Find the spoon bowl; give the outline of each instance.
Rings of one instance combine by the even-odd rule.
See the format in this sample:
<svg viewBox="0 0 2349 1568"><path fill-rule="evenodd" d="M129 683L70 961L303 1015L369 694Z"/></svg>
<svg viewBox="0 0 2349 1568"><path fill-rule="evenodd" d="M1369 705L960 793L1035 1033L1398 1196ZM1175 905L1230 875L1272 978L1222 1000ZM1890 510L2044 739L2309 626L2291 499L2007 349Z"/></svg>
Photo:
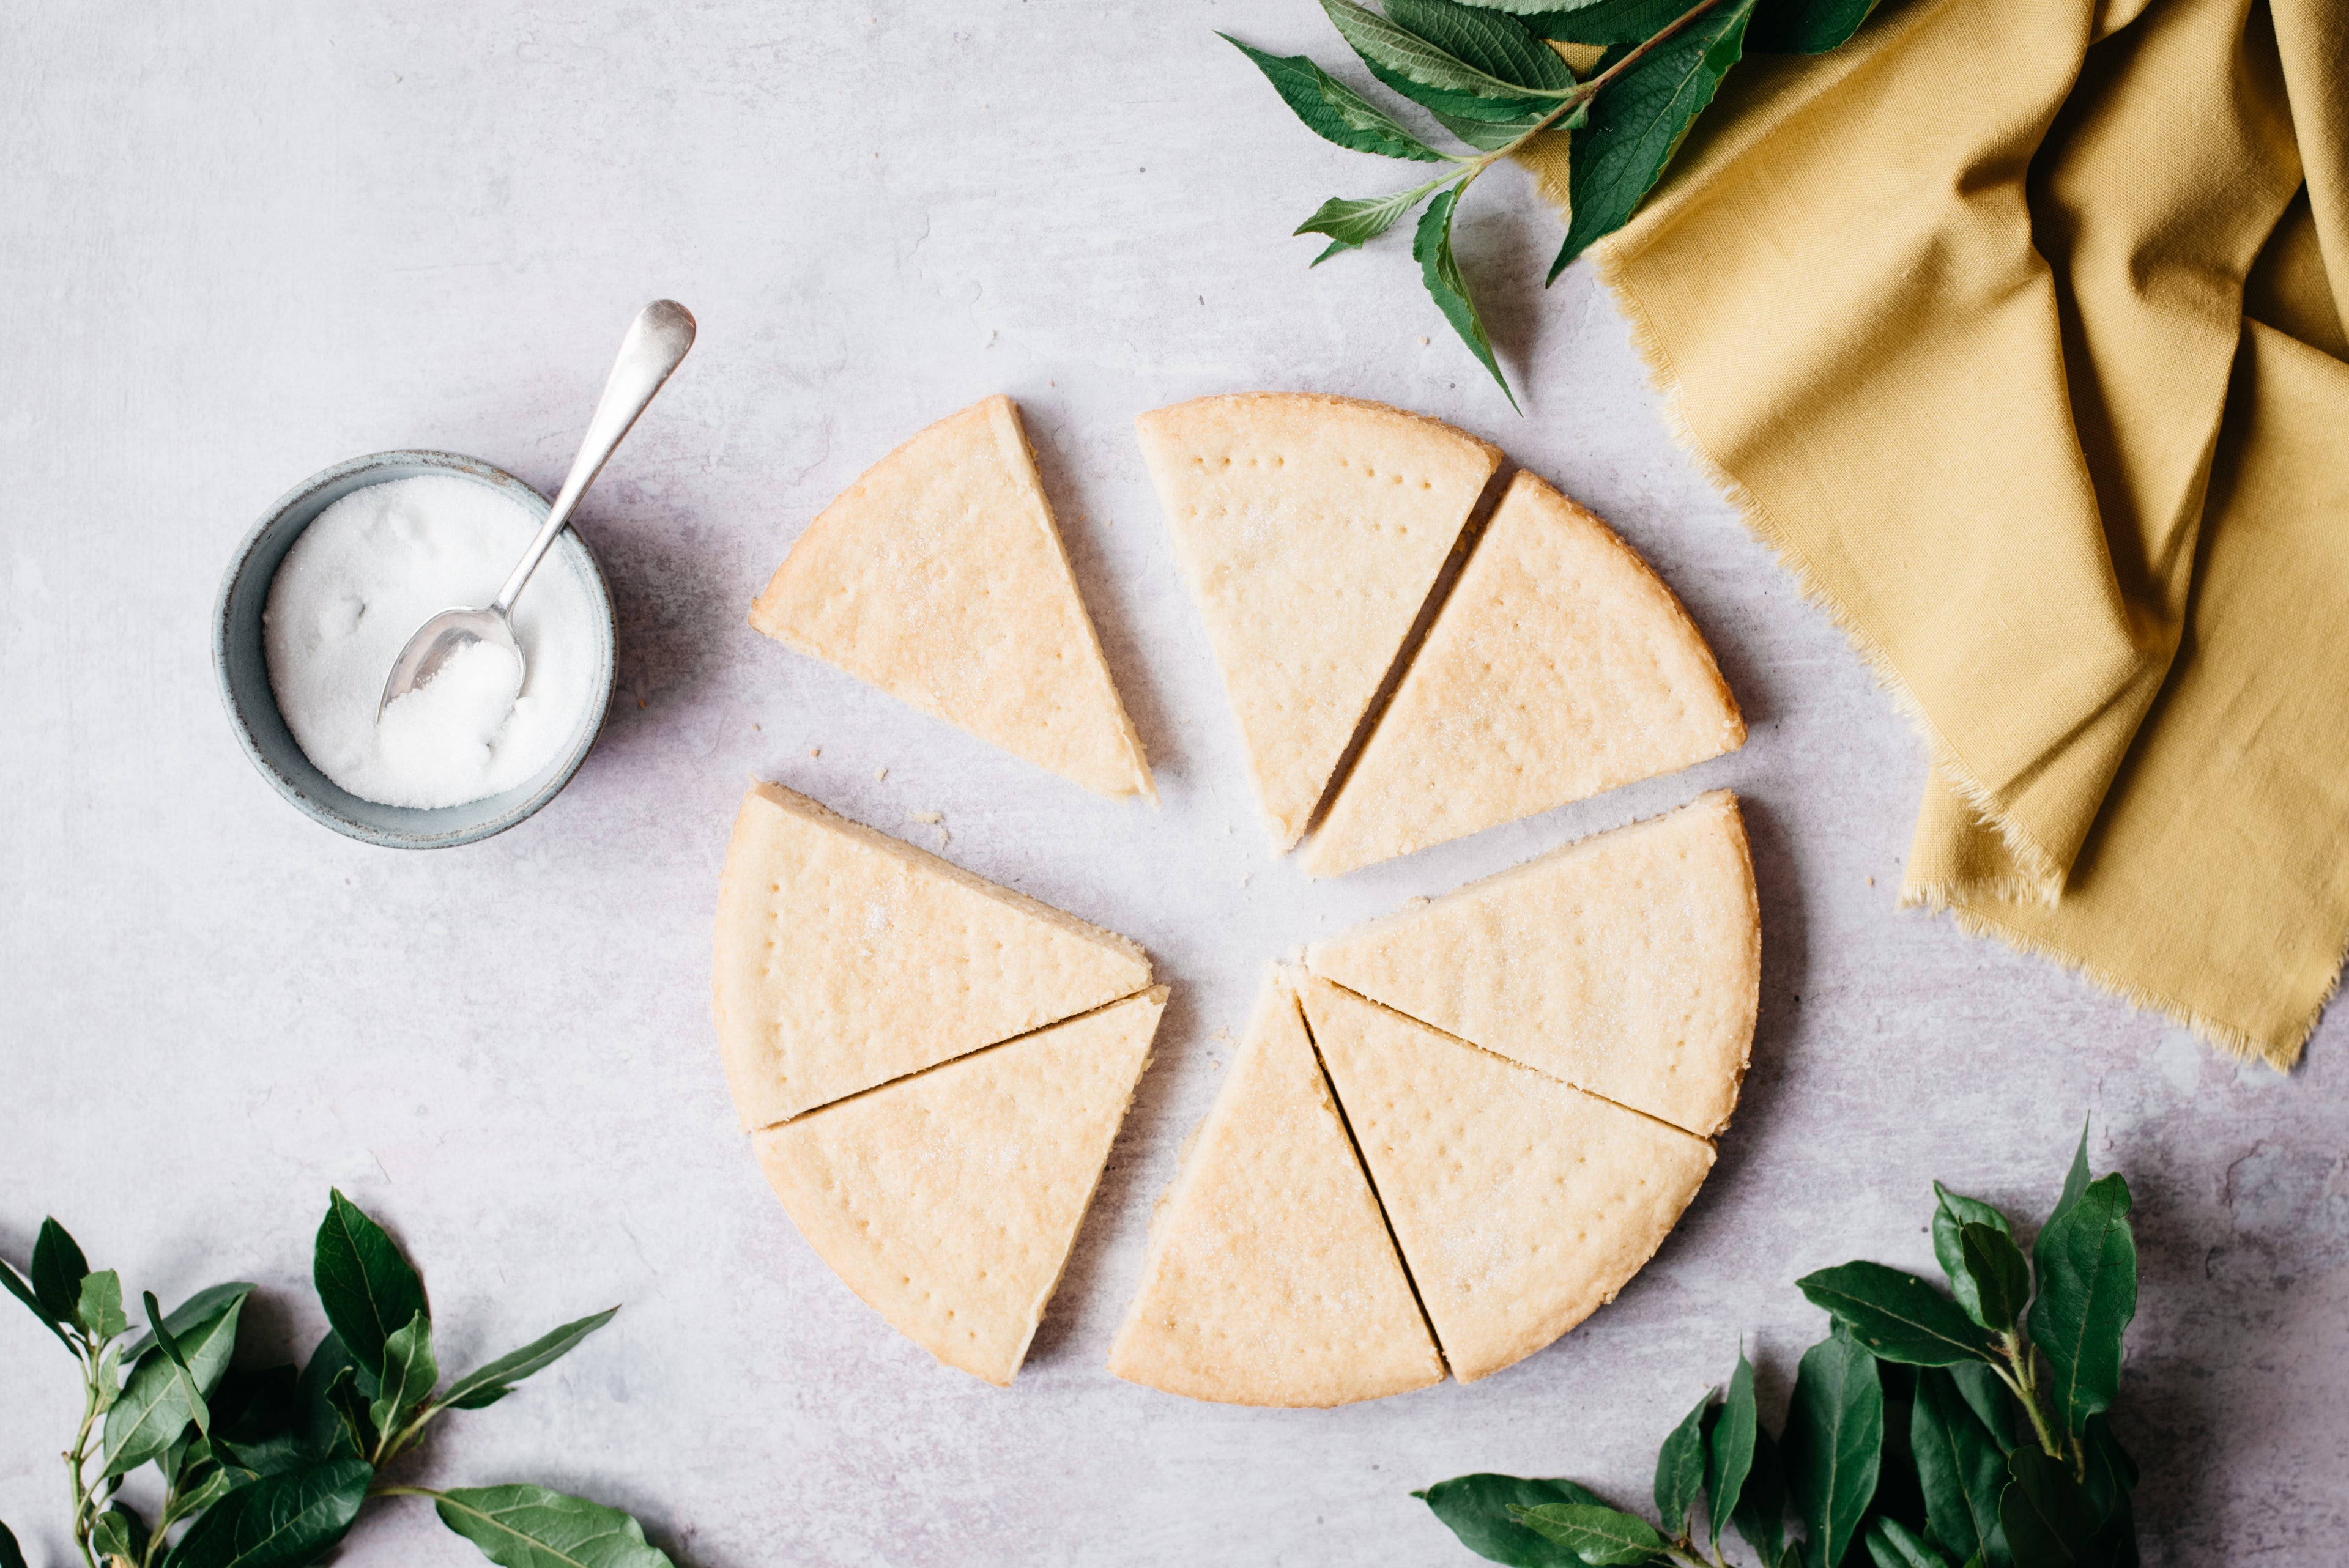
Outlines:
<svg viewBox="0 0 2349 1568"><path fill-rule="evenodd" d="M413 634L397 659L379 706L378 716L397 697L422 686L437 676L451 657L478 644L486 644L504 649L515 661L517 689L526 670L526 660L507 614L494 606L485 609L453 608L438 613Z"/></svg>

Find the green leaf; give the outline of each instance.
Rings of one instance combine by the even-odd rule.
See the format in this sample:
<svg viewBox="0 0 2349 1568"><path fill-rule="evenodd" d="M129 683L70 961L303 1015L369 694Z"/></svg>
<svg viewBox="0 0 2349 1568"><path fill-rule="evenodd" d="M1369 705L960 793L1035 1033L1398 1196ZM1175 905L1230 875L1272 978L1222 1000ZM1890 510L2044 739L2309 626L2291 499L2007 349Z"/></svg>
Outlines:
<svg viewBox="0 0 2349 1568"><path fill-rule="evenodd" d="M1748 1478L1754 1469L1758 1426L1753 1369L1741 1346L1738 1364L1725 1392L1721 1415L1712 1425L1706 1441L1705 1480L1711 1541L1716 1553L1722 1532L1742 1504Z"/></svg>
<svg viewBox="0 0 2349 1568"><path fill-rule="evenodd" d="M1427 105L1429 114L1455 137L1480 151L1499 151L1539 127L1547 109L1494 120L1457 115L1446 108ZM1557 129L1567 129L1580 122L1588 109L1578 108L1573 116L1557 123Z"/></svg>
<svg viewBox="0 0 2349 1568"><path fill-rule="evenodd" d="M86 1274L79 1284L74 1318L92 1339L103 1342L125 1332L129 1325L123 1308L120 1283L117 1271L108 1270Z"/></svg>
<svg viewBox="0 0 2349 1568"><path fill-rule="evenodd" d="M310 1562L345 1536L358 1513L375 1472L360 1459L311 1464L279 1475L264 1477L230 1491L200 1517L172 1550L167 1568L290 1568Z"/></svg>
<svg viewBox="0 0 2349 1568"><path fill-rule="evenodd" d="M1642 42L1684 13L1694 0L1599 0L1595 4L1570 8L1548 8L1522 14L1523 24L1538 36L1557 41L1587 45L1613 45Z"/></svg>
<svg viewBox="0 0 2349 1568"><path fill-rule="evenodd" d="M1557 108L1557 100L1542 98L1489 98L1428 87L1375 62L1365 62L1379 82L1424 108L1455 135L1463 135L1459 126L1491 122L1473 134L1489 140L1498 127L1516 127L1513 136Z"/></svg>
<svg viewBox="0 0 2349 1568"><path fill-rule="evenodd" d="M1878 1568L1954 1568L1950 1559L1895 1520L1878 1515L1872 1522L1864 1540Z"/></svg>
<svg viewBox="0 0 2349 1568"><path fill-rule="evenodd" d="M150 1346L140 1358L104 1421L102 1454L105 1475L119 1475L166 1453L196 1416L188 1396L191 1386L199 1398L207 1397L224 1373L233 1354L243 1295L236 1294L206 1318L180 1332L171 1326L178 1313L162 1319L185 1363L185 1370L158 1346Z"/></svg>
<svg viewBox="0 0 2349 1568"><path fill-rule="evenodd" d="M2112 1434L2107 1417L2101 1413L2088 1418L2083 1434L2084 1481L2099 1513L2109 1517L2120 1501L2133 1491L2138 1480L2138 1469Z"/></svg>
<svg viewBox="0 0 2349 1568"><path fill-rule="evenodd" d="M2020 1250L2007 1233L1986 1224L1970 1222L1961 1227L1962 1270L1970 1287L1961 1295L1971 1295L1974 1305L1968 1309L1974 1321L1993 1333L2003 1334L2016 1326L2030 1299L2031 1271Z"/></svg>
<svg viewBox="0 0 2349 1568"><path fill-rule="evenodd" d="M1541 89L1507 80L1464 60L1395 22L1350 0L1321 0L1322 7L1345 40L1378 74L1392 73L1413 83L1454 94L1516 104L1544 97L1557 98L1572 88Z"/></svg>
<svg viewBox="0 0 2349 1568"><path fill-rule="evenodd" d="M1785 1549L1785 1520L1787 1494L1783 1460L1777 1443L1757 1423L1751 1469L1734 1506L1731 1517L1740 1535L1767 1564L1778 1563Z"/></svg>
<svg viewBox="0 0 2349 1568"><path fill-rule="evenodd" d="M1516 1568L1575 1568L1583 1561L1576 1554L1515 1520L1510 1509L1557 1503L1577 1503L1604 1508L1603 1500L1573 1481L1478 1473L1446 1480L1416 1493L1468 1549L1487 1559Z"/></svg>
<svg viewBox="0 0 2349 1568"><path fill-rule="evenodd" d="M13 1265L0 1259L0 1284L40 1320L60 1342L71 1351L74 1347L57 1319L53 1318L40 1301L36 1291Z"/></svg>
<svg viewBox="0 0 2349 1568"><path fill-rule="evenodd" d="M1418 187L1377 199L1329 199L1293 232L1299 234L1314 232L1329 235L1335 242L1316 258L1313 266L1343 250L1357 248L1381 234L1451 175Z"/></svg>
<svg viewBox="0 0 2349 1568"><path fill-rule="evenodd" d="M1510 1509L1512 1516L1541 1535L1574 1552L1585 1563L1596 1565L1641 1564L1668 1560L1668 1542L1657 1530L1637 1516L1603 1506L1575 1503L1554 1503Z"/></svg>
<svg viewBox="0 0 2349 1568"><path fill-rule="evenodd" d="M95 1367L96 1415L102 1416L112 1408L121 1392L121 1353L119 1345L109 1345L100 1354Z"/></svg>
<svg viewBox="0 0 2349 1568"><path fill-rule="evenodd" d="M367 1448L365 1432L352 1426L347 1418L353 1409L363 1418L370 1397L347 1348L331 1330L314 1350L298 1378L295 1399L296 1419L312 1457L322 1459L361 1457Z"/></svg>
<svg viewBox="0 0 2349 1568"><path fill-rule="evenodd" d="M2033 1249L2039 1277L2039 1299L2031 1315L2031 1336L2051 1363L2049 1391L2067 1433L2077 1435L2091 1414L2108 1408L2116 1393L2127 1327L2134 1315L2137 1298L2137 1254L2129 1219L2132 1199L2124 1178L2115 1172L2088 1184L2075 1201L2040 1232Z"/></svg>
<svg viewBox="0 0 2349 1568"><path fill-rule="evenodd" d="M1477 70L1513 87L1552 95L1570 91L1578 83L1562 57L1511 16L1447 0L1383 0L1387 19Z"/></svg>
<svg viewBox="0 0 2349 1568"><path fill-rule="evenodd" d="M1466 0L1466 3L1483 9L1508 14L1529 25L1550 15L1599 8L1607 0ZM1683 0L1683 9L1695 0Z"/></svg>
<svg viewBox="0 0 2349 1568"><path fill-rule="evenodd" d="M1484 151L1503 146L1557 108L1557 98L1516 91L1502 97L1430 85L1392 66L1382 55L1357 48L1357 52L1380 83L1426 108L1446 129ZM1482 52L1488 57L1508 58L1517 49L1538 50L1556 62L1556 71L1529 57L1519 66L1490 73L1501 80L1525 79L1553 84L1549 91L1571 90L1576 84L1571 72L1554 52L1509 17L1484 15L1485 24L1516 29L1518 43L1503 41ZM1421 20L1438 33L1448 31L1457 36L1463 29L1446 26L1460 8L1444 0L1440 5L1422 7L1418 22L1389 6L1389 18L1413 32L1422 32ZM1466 62L1483 69L1477 60ZM1450 47L1438 40L1437 48Z"/></svg>
<svg viewBox="0 0 2349 1568"><path fill-rule="evenodd" d="M312 1451L304 1432L289 1429L255 1440L231 1442L216 1440L215 1445L236 1471L254 1476L276 1475L302 1467L320 1457ZM356 1457L349 1454L337 1454L330 1457Z"/></svg>
<svg viewBox="0 0 2349 1568"><path fill-rule="evenodd" d="M13 1532L4 1523L0 1523L0 1568L27 1568L26 1561Z"/></svg>
<svg viewBox="0 0 2349 1568"><path fill-rule="evenodd" d="M378 1432L396 1434L409 1414L429 1398L439 1378L429 1321L421 1311L387 1340L385 1366L379 1393L370 1408L370 1418Z"/></svg>
<svg viewBox="0 0 2349 1568"><path fill-rule="evenodd" d="M561 1326L524 1346L498 1358L459 1378L441 1398L440 1404L450 1408L472 1409L486 1408L512 1391L512 1386L558 1360L614 1317L620 1308L616 1306Z"/></svg>
<svg viewBox="0 0 2349 1568"><path fill-rule="evenodd" d="M185 1354L167 1326L159 1302L152 1292L144 1292L141 1298L150 1328L178 1382L190 1418L201 1433L209 1433L210 1420L204 1388L201 1387ZM225 1357L219 1370L225 1370ZM233 1335L230 1346L233 1351Z"/></svg>
<svg viewBox="0 0 2349 1568"><path fill-rule="evenodd" d="M1758 53L1821 55L1846 42L1869 16L1878 0L1763 0L1756 11L1747 44Z"/></svg>
<svg viewBox="0 0 2349 1568"><path fill-rule="evenodd" d="M1916 1275L1863 1260L1816 1272L1796 1281L1797 1286L1813 1304L1826 1311L1881 1359L1919 1366L1943 1366L1962 1360L1988 1358L1992 1341L1958 1305Z"/></svg>
<svg viewBox="0 0 2349 1568"><path fill-rule="evenodd" d="M91 1546L101 1558L117 1557L134 1563L143 1561L150 1533L144 1521L126 1504L117 1501L94 1520L91 1530Z"/></svg>
<svg viewBox="0 0 2349 1568"><path fill-rule="evenodd" d="M174 1336L184 1338L193 1327L214 1317L231 1303L243 1301L255 1287L251 1282L230 1282L203 1288L185 1300L163 1319L164 1325ZM125 1347L125 1358L135 1362L157 1344L151 1332L143 1332Z"/></svg>
<svg viewBox="0 0 2349 1568"><path fill-rule="evenodd" d="M439 1495L436 1507L444 1525L475 1543L500 1568L673 1568L668 1556L647 1543L638 1522L624 1511L526 1483L481 1489L456 1489Z"/></svg>
<svg viewBox="0 0 2349 1568"><path fill-rule="evenodd" d="M420 1278L383 1228L336 1190L330 1192L330 1208L316 1234L313 1281L329 1322L359 1368L380 1377L388 1338L420 1313L430 1316Z"/></svg>
<svg viewBox="0 0 2349 1568"><path fill-rule="evenodd" d="M229 1491L257 1479L260 1473L242 1466L214 1466L192 1489L182 1489L180 1506L183 1516L191 1518L218 1501Z"/></svg>
<svg viewBox="0 0 2349 1568"><path fill-rule="evenodd" d="M160 1466L168 1483L175 1485L191 1479L212 1461L213 1451L207 1433L184 1431L167 1452Z"/></svg>
<svg viewBox="0 0 2349 1568"><path fill-rule="evenodd" d="M1386 111L1343 83L1324 74L1319 84L1324 101L1346 126L1358 133L1377 138L1392 148L1409 144L1402 151L1391 151L1386 155L1404 157L1422 161L1451 161L1442 151L1430 148L1392 118Z"/></svg>
<svg viewBox="0 0 2349 1568"><path fill-rule="evenodd" d="M1996 1440L2002 1453L2014 1446L2016 1439L2013 1402L2011 1391L1990 1364L1967 1362L1955 1364L1943 1369L1951 1377L1974 1415Z"/></svg>
<svg viewBox="0 0 2349 1568"><path fill-rule="evenodd" d="M73 1323L78 1306L81 1282L89 1272L86 1258L74 1239L52 1218L45 1218L36 1236L31 1260L30 1279L42 1310L55 1323Z"/></svg>
<svg viewBox="0 0 2349 1568"><path fill-rule="evenodd" d="M1702 1491L1706 1471L1706 1428L1708 1416L1714 1407L1710 1388L1663 1442L1659 1452L1652 1491L1665 1534L1675 1539L1685 1532L1692 1511Z"/></svg>
<svg viewBox="0 0 2349 1568"><path fill-rule="evenodd" d="M2090 1543L2085 1560L2094 1568L2139 1568L2142 1562L2137 1538L2132 1500L2124 1499L2118 1512Z"/></svg>
<svg viewBox="0 0 2349 1568"><path fill-rule="evenodd" d="M2082 1562L2091 1568L2139 1568L2141 1560L2137 1545L2132 1498L2125 1494L2119 1498L2116 1511L2099 1530L2082 1555Z"/></svg>
<svg viewBox="0 0 2349 1568"><path fill-rule="evenodd" d="M1551 282L1592 243L1622 226L1660 179L1698 114L1711 103L1723 77L1741 57L1744 32L1756 0L1725 0L1639 62L1597 97L1588 127L1574 133L1569 172L1570 213L1567 238L1548 273Z"/></svg>
<svg viewBox="0 0 2349 1568"><path fill-rule="evenodd" d="M2088 1418L2083 1437L2084 1486L2093 1511L2104 1522L2082 1555L2083 1561L2098 1568L2136 1568L2138 1562L2131 1493L2137 1480L2137 1466L2113 1438L2106 1417L2102 1413Z"/></svg>
<svg viewBox="0 0 2349 1568"><path fill-rule="evenodd" d="M1911 1416L1910 1443L1930 1528L1936 1538L1961 1556L1991 1550L1998 1527L1999 1498L2008 1481L2004 1449L1969 1405L1950 1369L1920 1368Z"/></svg>
<svg viewBox="0 0 2349 1568"><path fill-rule="evenodd" d="M1789 1408L1785 1437L1787 1468L1796 1508L1810 1531L1810 1568L1837 1568L1857 1533L1878 1482L1884 1428L1884 1396L1875 1357L1839 1324L1827 1338L1805 1352Z"/></svg>
<svg viewBox="0 0 2349 1568"><path fill-rule="evenodd" d="M1451 244L1451 222L1460 190L1456 187L1437 194L1421 218L1414 237L1413 255L1421 262L1425 287L1460 337L1475 353L1516 409L1516 401L1497 365L1488 335L1467 289Z"/></svg>
<svg viewBox="0 0 2349 1568"><path fill-rule="evenodd" d="M323 1393L329 1420L323 1452L326 1458L366 1457L374 1453L380 1435L373 1426L369 1401L359 1384L357 1367L347 1366L337 1370Z"/></svg>
<svg viewBox="0 0 2349 1568"><path fill-rule="evenodd" d="M2091 1176L2086 1150L2091 1119L2084 1118L2083 1129L2057 1202L2046 1222L2051 1225L2064 1216L2082 1196L2090 1183Z"/></svg>
<svg viewBox="0 0 2349 1568"><path fill-rule="evenodd" d="M1352 150L1423 161L1448 161L1445 155L1426 145L1376 107L1331 77L1307 57L1277 57L1256 49L1226 34L1218 34L1255 63L1306 127L1325 139Z"/></svg>
<svg viewBox="0 0 2349 1568"><path fill-rule="evenodd" d="M2085 1488L2063 1460L2049 1457L2035 1446L2024 1445L2007 1456L2012 1483L2002 1495L2001 1526L2017 1563L2028 1568L2082 1563L2104 1522Z"/></svg>
<svg viewBox="0 0 2349 1568"><path fill-rule="evenodd" d="M1980 1322L1979 1302L1973 1293L1972 1282L1964 1270L1961 1230L1969 1222L1987 1224L2012 1237L2013 1230L2006 1216L1992 1205L1953 1192L1936 1181L1937 1205L1930 1227L1936 1256L1961 1306Z"/></svg>

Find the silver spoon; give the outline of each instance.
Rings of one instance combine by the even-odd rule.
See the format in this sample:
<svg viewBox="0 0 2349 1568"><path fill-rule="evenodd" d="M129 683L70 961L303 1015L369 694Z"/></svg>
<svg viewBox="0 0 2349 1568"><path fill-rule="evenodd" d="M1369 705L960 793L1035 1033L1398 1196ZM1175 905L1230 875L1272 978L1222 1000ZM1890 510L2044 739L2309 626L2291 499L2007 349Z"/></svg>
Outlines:
<svg viewBox="0 0 2349 1568"><path fill-rule="evenodd" d="M430 682L453 655L479 642L503 647L515 659L518 675L526 674L526 661L510 623L512 606L578 502L625 436L692 346L697 326L691 313L675 301L658 300L644 307L629 327L574 463L548 516L490 605L483 609L452 608L435 614L411 636L394 663L378 706L378 719L391 702Z"/></svg>

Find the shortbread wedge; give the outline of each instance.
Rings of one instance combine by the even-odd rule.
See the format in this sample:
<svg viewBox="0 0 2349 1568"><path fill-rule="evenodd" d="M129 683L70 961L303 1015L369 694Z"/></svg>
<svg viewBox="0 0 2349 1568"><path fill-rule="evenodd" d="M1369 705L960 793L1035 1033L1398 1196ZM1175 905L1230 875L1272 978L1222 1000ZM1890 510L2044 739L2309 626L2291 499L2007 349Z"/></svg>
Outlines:
<svg viewBox="0 0 2349 1568"><path fill-rule="evenodd" d="M1200 609L1243 738L1255 787L1277 853L1299 841L1502 455L1496 448L1448 426L1381 405L1319 395L1268 393L1206 397L1143 414L1137 422L1142 447L1165 513L1178 562Z"/></svg>
<svg viewBox="0 0 2349 1568"><path fill-rule="evenodd" d="M1133 995L1151 985L1151 961L1138 945L842 817L776 784L757 784L741 802L721 879L714 943L713 1011L729 1081L745 1130L754 1130L905 1075Z"/></svg>
<svg viewBox="0 0 2349 1568"><path fill-rule="evenodd" d="M1273 1407L1329 1407L1416 1389L1441 1380L1442 1364L1308 1038L1291 983L1278 974L1268 980L1240 1052L1154 1222L1139 1291L1112 1346L1109 1369L1127 1380L1202 1400Z"/></svg>
<svg viewBox="0 0 2349 1568"><path fill-rule="evenodd" d="M1758 903L1743 820L1733 794L1713 790L1671 814L1590 838L1311 947L1307 960L1313 972L1438 1029L1705 1138L1727 1125L1748 1061L1759 1003L1760 943Z"/></svg>
<svg viewBox="0 0 2349 1568"><path fill-rule="evenodd" d="M1703 1182L1715 1157L1710 1142L1447 1036L1318 978L1300 988L1310 1029L1452 1374L1464 1383L1490 1375L1547 1346L1613 1297L1653 1254Z"/></svg>
<svg viewBox="0 0 2349 1568"><path fill-rule="evenodd" d="M1744 722L1707 645L1667 584L1604 522L1530 472L1517 472L1302 859L1308 874L1326 877L1499 825L1734 750L1745 740Z"/></svg>
<svg viewBox="0 0 2349 1568"><path fill-rule="evenodd" d="M1168 993L1164 985L753 1134L753 1144L768 1180L806 1241L862 1300L944 1363L1002 1387L1010 1384L1053 1293L1147 1057Z"/></svg>
<svg viewBox="0 0 2349 1568"><path fill-rule="evenodd" d="M1015 403L997 395L925 429L882 459L808 525L750 610L751 625L798 651L830 662L905 702L1042 768L1108 797L1156 796L1142 747L1116 691L1039 479Z"/></svg>

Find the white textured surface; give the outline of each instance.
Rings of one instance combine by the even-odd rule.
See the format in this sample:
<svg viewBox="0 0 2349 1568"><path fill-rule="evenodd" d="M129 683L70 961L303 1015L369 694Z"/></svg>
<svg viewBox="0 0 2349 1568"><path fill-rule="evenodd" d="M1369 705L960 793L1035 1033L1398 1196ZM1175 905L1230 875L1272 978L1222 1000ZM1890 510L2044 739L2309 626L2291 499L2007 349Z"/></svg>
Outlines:
<svg viewBox="0 0 2349 1568"><path fill-rule="evenodd" d="M306 1248L330 1181L388 1220L428 1271L448 1362L466 1362L616 1299L617 1324L497 1410L450 1419L417 1474L456 1480L543 1480L632 1507L685 1563L1465 1563L1408 1489L1473 1468L1575 1476L1640 1501L1655 1443L1749 1336L1773 1410L1819 1319L1789 1282L1853 1254L1922 1267L1930 1177L2033 1211L2050 1201L2081 1113L2137 1191L2147 1273L2118 1430L2143 1460L2149 1562L2324 1562L2349 1524L2349 1196L2339 1015L2292 1079L2231 1065L2052 969L1891 907L1921 753L1853 656L1671 449L1619 322L1581 268L1537 290L1556 230L1511 175L1480 185L1462 242L1530 411L1517 419L1447 335L1395 242L1307 273L1312 242L1285 235L1324 195L1381 190L1402 171L1312 141L1211 28L1335 56L1311 6L988 5L957 7L36 5L0 31L0 453L6 576L0 838L0 1248L21 1262L42 1212L167 1298L222 1276L261 1280L260 1339L311 1340ZM1719 784L1746 797L1764 902L1766 978L1755 1071L1719 1165L1682 1229L1618 1302L1557 1346L1493 1380L1326 1414L1200 1408L1115 1382L1101 1366L1181 1137L1206 1105L1264 962L1316 934ZM1754 726L1741 755L1329 885L1265 860L1233 735L1127 426L1134 411L1198 393L1267 386L1392 399L1484 433L1610 519L1690 603ZM756 771L919 842L941 812L958 861L1146 942L1176 990L1153 1068L1027 1373L1008 1395L938 1367L854 1301L792 1232L734 1128L707 1017L709 918L732 805ZM698 311L702 342L581 514L622 603L621 691L601 747L560 799L504 838L423 856L358 847L301 820L243 762L213 696L206 624L219 570L253 516L306 473L362 450L443 445L557 482L629 311L663 293ZM743 612L796 530L867 463L926 422L999 388L1019 397L1110 657L1158 769L1164 810L1101 803L756 636ZM58 1449L74 1412L67 1361L13 1306L0 1315L0 1509L42 1563L64 1561ZM347 1563L456 1565L479 1559L409 1502L357 1537Z"/></svg>

